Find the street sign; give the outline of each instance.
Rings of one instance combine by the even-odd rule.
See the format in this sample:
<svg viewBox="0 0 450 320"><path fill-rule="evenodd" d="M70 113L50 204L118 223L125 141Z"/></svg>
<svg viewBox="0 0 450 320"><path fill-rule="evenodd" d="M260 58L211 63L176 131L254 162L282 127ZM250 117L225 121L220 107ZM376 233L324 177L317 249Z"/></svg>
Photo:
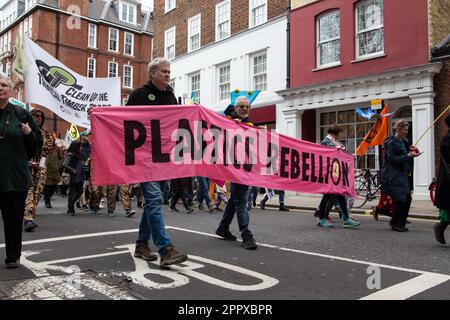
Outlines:
<svg viewBox="0 0 450 320"><path fill-rule="evenodd" d="M373 110L377 110L382 109L382 99L377 99L375 100L371 100L371 109Z"/></svg>

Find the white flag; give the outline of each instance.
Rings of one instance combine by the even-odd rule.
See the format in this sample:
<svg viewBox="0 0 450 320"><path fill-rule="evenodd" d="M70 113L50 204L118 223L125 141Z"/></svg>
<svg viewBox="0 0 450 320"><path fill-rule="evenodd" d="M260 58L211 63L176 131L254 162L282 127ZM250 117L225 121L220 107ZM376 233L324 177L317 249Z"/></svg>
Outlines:
<svg viewBox="0 0 450 320"><path fill-rule="evenodd" d="M24 75L25 81L25 88L26 102L31 103L35 103L47 108L55 113L68 122L84 128L90 128L90 122L87 112L90 107L97 106L121 106L121 95L120 78L88 78L80 75L68 68L27 37L24 37L23 46L24 54L27 58L27 64Z"/></svg>

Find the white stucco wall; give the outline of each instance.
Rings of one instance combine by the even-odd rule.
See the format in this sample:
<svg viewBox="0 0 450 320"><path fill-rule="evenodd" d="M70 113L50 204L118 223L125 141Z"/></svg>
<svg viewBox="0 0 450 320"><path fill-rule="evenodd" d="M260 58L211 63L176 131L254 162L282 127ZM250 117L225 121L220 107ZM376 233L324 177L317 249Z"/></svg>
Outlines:
<svg viewBox="0 0 450 320"><path fill-rule="evenodd" d="M201 104L214 110L223 111L231 100L218 101L218 82L215 67L228 61L230 61L230 73L231 91L237 88L241 90L251 90L251 63L250 58L252 54L267 50L267 91L261 93L254 102L252 107L283 103L283 99L274 91L286 89L286 49L287 45L286 34L287 18L283 16L219 42L210 45L172 60L171 71L171 78L175 80L175 93L177 97L185 95L190 96L189 75L196 72L200 71Z"/></svg>

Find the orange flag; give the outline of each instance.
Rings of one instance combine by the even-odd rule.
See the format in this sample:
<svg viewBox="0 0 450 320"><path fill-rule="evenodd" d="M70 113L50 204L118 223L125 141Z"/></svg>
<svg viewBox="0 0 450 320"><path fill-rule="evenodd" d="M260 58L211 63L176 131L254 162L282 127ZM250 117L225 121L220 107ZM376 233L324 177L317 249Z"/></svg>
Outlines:
<svg viewBox="0 0 450 320"><path fill-rule="evenodd" d="M358 147L356 152L358 156L363 157L369 147L372 146L382 145L384 141L388 136L388 117L384 117L379 117L372 126L369 131L365 136L361 143ZM380 115L388 114L388 108L386 105L381 112Z"/></svg>

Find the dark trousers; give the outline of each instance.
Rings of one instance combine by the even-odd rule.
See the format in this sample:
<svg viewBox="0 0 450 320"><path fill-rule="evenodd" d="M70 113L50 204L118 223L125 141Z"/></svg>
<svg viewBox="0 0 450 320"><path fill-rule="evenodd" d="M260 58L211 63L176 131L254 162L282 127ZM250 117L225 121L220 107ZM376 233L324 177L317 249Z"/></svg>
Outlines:
<svg viewBox="0 0 450 320"><path fill-rule="evenodd" d="M71 184L69 185L68 204L68 213L74 213L75 211L74 205L77 200L79 199L83 192L83 182L79 183Z"/></svg>
<svg viewBox="0 0 450 320"><path fill-rule="evenodd" d="M395 212L390 221L390 224L395 226L398 227L405 227L410 208L412 199L411 195L407 195L406 202L403 202L395 201Z"/></svg>
<svg viewBox="0 0 450 320"><path fill-rule="evenodd" d="M0 192L0 209L3 219L5 239L6 251L6 263L10 262L14 262L20 259L22 246L22 228L25 206L25 202L27 195L27 190L23 191L15 192Z"/></svg>
<svg viewBox="0 0 450 320"><path fill-rule="evenodd" d="M248 186L235 183L231 183L230 188L230 193L231 195L226 207L221 221L219 225L218 230L225 231L229 231L229 227L235 215L237 216L238 226L241 233L242 240L246 241L247 240L253 238L252 232L248 229L249 223L249 216L247 206L248 190Z"/></svg>
<svg viewBox="0 0 450 320"><path fill-rule="evenodd" d="M56 189L56 185L45 185L44 188L43 192L44 196L45 203L48 204L51 202L51 198L53 195Z"/></svg>
<svg viewBox="0 0 450 320"><path fill-rule="evenodd" d="M181 199L185 208L189 207L188 199L189 187L189 183L191 183L191 179L189 178L178 178L180 179L175 179L171 180L171 195L170 206L172 207L176 206L177 203L179 199Z"/></svg>
<svg viewBox="0 0 450 320"><path fill-rule="evenodd" d="M330 211L335 201L337 201L342 211L344 221L348 219L348 215L347 206L346 200L344 196L331 194L324 194L321 201L319 205L319 219L324 219L329 215L329 211Z"/></svg>

